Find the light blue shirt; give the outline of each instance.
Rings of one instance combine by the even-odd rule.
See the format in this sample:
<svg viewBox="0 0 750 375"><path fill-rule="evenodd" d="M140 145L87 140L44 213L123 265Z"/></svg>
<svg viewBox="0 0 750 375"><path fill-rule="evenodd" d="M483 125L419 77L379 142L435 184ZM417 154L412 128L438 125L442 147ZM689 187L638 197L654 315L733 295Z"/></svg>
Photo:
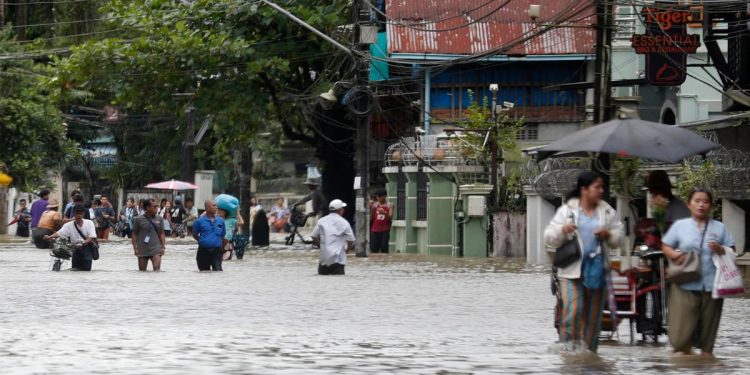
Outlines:
<svg viewBox="0 0 750 375"><path fill-rule="evenodd" d="M697 222L692 218L687 218L675 222L662 239L663 243L675 249L678 249L683 252L692 251L700 251L701 257L701 279L696 281L679 285L682 288L689 291L703 291L708 292L713 290L716 268L713 262L712 257L713 252L709 249L709 242L714 241L723 246L730 247L735 247L735 241L723 223L715 220L710 220L707 227L705 238L701 247L701 239L704 231L699 227Z"/></svg>
<svg viewBox="0 0 750 375"><path fill-rule="evenodd" d="M596 214L592 216L588 216L581 210L579 215L578 226L578 232L580 235L583 246L583 256L589 256L597 252L598 240L595 235L595 231L600 227L600 223Z"/></svg>

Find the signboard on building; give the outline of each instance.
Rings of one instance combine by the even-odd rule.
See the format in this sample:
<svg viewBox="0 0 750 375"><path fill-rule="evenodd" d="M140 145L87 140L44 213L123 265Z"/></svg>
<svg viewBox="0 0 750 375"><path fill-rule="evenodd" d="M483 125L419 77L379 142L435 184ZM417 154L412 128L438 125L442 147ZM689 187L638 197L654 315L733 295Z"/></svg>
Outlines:
<svg viewBox="0 0 750 375"><path fill-rule="evenodd" d="M646 81L650 84L656 86L678 86L685 82L687 74L687 54L695 53L701 44L699 35L694 35L687 32L688 25L701 20L702 14L689 7L677 6L672 3L663 3L659 2L652 7L642 7L641 14L646 30L646 34L634 34L631 39L631 44L637 54L646 54Z"/></svg>

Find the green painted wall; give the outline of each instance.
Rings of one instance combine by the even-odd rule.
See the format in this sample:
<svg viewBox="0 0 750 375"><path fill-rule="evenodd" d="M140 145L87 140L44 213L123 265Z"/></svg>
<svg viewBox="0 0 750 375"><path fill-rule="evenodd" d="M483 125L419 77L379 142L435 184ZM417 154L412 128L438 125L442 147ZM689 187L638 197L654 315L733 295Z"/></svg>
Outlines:
<svg viewBox="0 0 750 375"><path fill-rule="evenodd" d="M388 202L392 204L394 208L393 217L394 221L396 217L397 191L397 185L398 175L391 173L386 173L385 175L388 180L386 184L386 190L388 197ZM397 247L398 249L397 243L399 235L398 231L403 232L403 230L399 230L392 225L390 233L389 248L389 253L398 252ZM400 237L404 237L403 235Z"/></svg>
<svg viewBox="0 0 750 375"><path fill-rule="evenodd" d="M464 224L463 247L464 257L487 258L487 215L483 217L472 217L468 223Z"/></svg>
<svg viewBox="0 0 750 375"><path fill-rule="evenodd" d="M462 241L464 257L487 258L487 238L488 218L486 210L487 205L486 202L491 189L490 185L463 185L461 189L462 204L464 212L469 215L469 202L472 197L483 197L485 201L483 206L485 213L481 216L467 216L468 221L463 226L463 236Z"/></svg>
<svg viewBox="0 0 750 375"><path fill-rule="evenodd" d="M433 172L425 171L429 180L429 190L427 216L428 246L428 254L435 255L452 255L454 246L455 224L453 217L453 207L455 196L455 184L444 175Z"/></svg>
<svg viewBox="0 0 750 375"><path fill-rule="evenodd" d="M419 227L420 228L415 228L415 238L416 244L415 249L417 253L422 254L429 254L428 243L428 233L427 228L423 228Z"/></svg>

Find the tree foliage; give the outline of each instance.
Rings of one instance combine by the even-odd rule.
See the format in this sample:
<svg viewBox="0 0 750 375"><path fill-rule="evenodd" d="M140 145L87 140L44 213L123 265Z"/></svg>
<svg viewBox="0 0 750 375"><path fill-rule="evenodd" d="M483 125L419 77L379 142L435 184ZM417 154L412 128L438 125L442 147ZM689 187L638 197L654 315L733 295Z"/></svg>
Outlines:
<svg viewBox="0 0 750 375"><path fill-rule="evenodd" d="M708 189L716 194L721 191L718 181L720 181L719 176L719 172L716 166L709 161L705 161L697 166L692 165L688 162L684 162L676 188L679 197L687 201L689 195L693 189L698 188Z"/></svg>
<svg viewBox="0 0 750 375"><path fill-rule="evenodd" d="M473 93L470 89L469 96L471 103L465 114L465 118L461 122L462 127L472 130L483 130L478 132L467 132L463 137L465 142L461 142L461 152L464 157L472 158L483 164L489 165L491 161L490 142L495 142L501 152L511 152L517 148L517 137L525 122L524 119L517 120L511 119L506 111L500 111L494 118L487 96L481 102L474 99ZM506 176L499 180L497 202L493 205L497 210L511 212L520 212L525 210L525 201L518 171L509 168ZM484 130L492 129L495 125L494 130L489 135Z"/></svg>
<svg viewBox="0 0 750 375"><path fill-rule="evenodd" d="M48 66L27 59L0 59L0 138L2 142L0 149L0 160L14 180L13 185L25 191L30 191L43 187L50 187L46 175L49 170L61 170L63 165L74 158L78 152L76 145L67 138L67 132L54 99L45 88L45 75L50 74ZM13 43L13 34L10 28L0 31L0 53L17 53L23 48Z"/></svg>
<svg viewBox="0 0 750 375"><path fill-rule="evenodd" d="M330 46L269 7L243 0L197 0L190 2L163 0L111 0L102 8L107 28L121 30L116 36L87 42L72 48L72 55L58 62L58 73L52 85L62 101L75 101L74 90L90 91L92 97L122 107L126 113L144 116L165 116L173 119L156 124L142 119L137 127L127 122L123 124L121 138L130 142L124 149L127 165L120 166L126 174L138 179L142 165L154 163L154 152L162 154L159 159L175 174L179 158L179 140L184 132L186 99L175 98L176 93L195 93L192 102L199 119L212 114L214 121L205 141L197 151L198 165L225 165L232 162L237 150L267 148L267 131L276 129L273 124L280 124L289 135L308 141L314 140L309 134L304 118L296 106L300 98L318 95L308 90L321 81L321 73L334 54ZM344 21L346 1L292 0L278 2L317 28L331 33Z"/></svg>
<svg viewBox="0 0 750 375"><path fill-rule="evenodd" d="M488 97L484 97L481 102L479 100L475 100L473 92L469 90L469 96L471 103L467 109L464 120L461 121L462 127L469 129L490 129L493 125L493 121L497 122L496 131L492 133L500 150L512 150L516 148L518 134L522 129L525 122L524 119L517 120L511 119L506 111L501 111L497 113L497 118L494 120ZM471 146L463 150L464 154L472 154L481 159L485 159L489 158L490 149L488 145L490 140L485 143L486 133L482 132L466 132L465 139Z"/></svg>

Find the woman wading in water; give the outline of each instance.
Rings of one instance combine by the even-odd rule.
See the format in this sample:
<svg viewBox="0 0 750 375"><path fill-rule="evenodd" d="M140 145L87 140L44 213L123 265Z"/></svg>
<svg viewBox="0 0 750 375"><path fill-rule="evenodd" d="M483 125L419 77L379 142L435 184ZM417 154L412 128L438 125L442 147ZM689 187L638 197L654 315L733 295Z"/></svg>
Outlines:
<svg viewBox="0 0 750 375"><path fill-rule="evenodd" d="M559 209L545 231L545 241L549 247L558 248L571 239L578 241L581 257L574 259L569 265L557 269L562 300L562 313L559 331L560 341L565 344L567 350L574 351L582 347L593 352L597 351L601 325L602 312L607 299L602 251L619 247L621 240L624 236L624 228L616 212L609 204L602 200L604 191L602 177L594 172L586 171L579 176L576 189L569 194L565 203Z"/></svg>

